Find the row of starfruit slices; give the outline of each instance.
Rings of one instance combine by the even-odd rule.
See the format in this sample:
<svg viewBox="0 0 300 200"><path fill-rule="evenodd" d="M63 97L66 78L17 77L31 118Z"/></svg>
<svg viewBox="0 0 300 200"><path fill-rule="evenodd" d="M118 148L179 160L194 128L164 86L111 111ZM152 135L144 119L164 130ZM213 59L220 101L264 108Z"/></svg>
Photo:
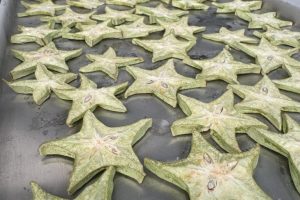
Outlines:
<svg viewBox="0 0 300 200"><path fill-rule="evenodd" d="M235 85L229 86L233 91L246 100L233 107L233 95L231 89L219 99L206 105L183 95L178 96L179 104L183 111L188 115L187 119L177 120L172 126L173 135L193 133L193 145L189 157L185 160L176 163L164 164L146 159L145 166L162 178L175 184L188 192L191 199L213 198L224 197L224 192L230 191L227 198L234 198L246 193L251 198L265 199L269 198L259 188L252 179L252 173L257 161L259 152L258 147L247 153L240 153L235 137L235 132L247 132L260 143L267 146L255 133L266 131L266 126L260 122L241 113L260 113L270 120L280 130L282 126L281 117L281 111L290 111L299 112L299 104L280 94L278 90L268 78L264 77L255 87ZM203 86L203 76L207 80L212 80L216 77L236 85L236 74L241 73L256 73L261 69L257 65L247 66L235 61L226 49L212 61L206 61L207 65L214 63L219 60L226 65L236 66L228 75L224 71L217 75L210 75L208 69L205 75L205 62L187 59L187 52L193 45L194 38L193 33L205 30L198 27L190 27L182 33L179 28L168 28L169 24L187 25L187 18L178 18L186 12L174 11L171 15L161 16L161 11L166 8L160 5L154 9L141 6L136 7L136 13L148 15L151 23L159 23L163 28L152 25L152 30L137 36L130 35L132 31L127 31L127 37L142 37L153 31L166 30L164 39L154 41L149 41L134 39L133 43L153 52L153 62L172 57L182 59L191 66L203 68L203 73L199 75L198 81L177 75L173 65L173 61L169 61L158 69L149 71L128 66L127 71L138 80L126 91L125 96L141 93L152 93L173 106L177 105L176 90ZM42 103L49 95L52 88L60 98L74 101L67 122L69 126L84 116L91 117L87 120L92 121L90 110L94 110L97 105L110 110L122 112L127 111L113 95L123 91L127 84L122 84L116 87L104 88L105 92L111 93L105 97L115 99L111 105L106 102L94 103L96 97L85 92L98 88L93 82L81 75L82 83L78 90L66 84L77 77L71 73L55 75L38 63L24 64L27 70L15 73L15 79L36 71L36 78L43 77L41 82L28 80L29 87L24 87L23 82L15 83L9 83L14 90L23 93L32 93L36 103ZM89 150L97 161L96 155L103 157L100 151L108 152L117 155L123 153L123 149L118 144L118 136L106 136L88 128L91 138L84 137L82 141L76 141L81 136L80 132L68 138L43 144L41 148L41 155L57 154L75 158L75 167L70 182L69 192L73 193L96 174L104 168L98 165L88 171L76 166L84 161L76 161L77 148L81 150ZM130 25L134 28L142 25L144 20L138 17L131 11L122 12L121 17L115 16L116 12L108 8L105 14L95 15L91 20L92 13L77 19L86 21L86 25L78 25L79 21L67 20L58 16L42 18L46 21L50 21L49 29L53 29L53 22L60 23L67 28L55 32L45 38L35 39L28 37L28 39L16 36L12 41L20 42L35 41L41 45L49 43L53 39L61 36L72 39L84 39L91 47L104 37L87 39L85 35L68 33L67 27L77 26L82 32L86 29L96 26L93 19L104 21L105 25L119 25L127 21L135 21ZM117 166L109 167L103 175L90 185L76 198L110 198L112 190L112 179L115 170L134 178L141 183L143 174L137 161L133 166L126 164L127 169ZM273 19L262 23L260 19L269 16L274 18L275 14L268 14L255 16L243 11L258 10L262 3L254 2L246 9L239 9L236 14L246 20L250 21L249 28L260 28L266 25L277 28L291 24L277 19ZM250 52L253 47L240 44L240 42L257 43L254 39L247 38L239 32L241 41L220 40L235 48L242 50L255 58L259 55ZM209 130L217 143L226 150L235 154L222 154L210 147L195 129L203 131ZM91 65L81 69L84 71L103 71L112 77L116 79L116 68L124 62L140 62L139 59L133 60L127 59L114 63L114 72L105 71L105 66ZM32 183L34 199L57 198L46 193L36 184ZM291 171L296 187L299 188L297 180L298 171L296 158L290 160ZM289 69L289 65L295 66L297 62L288 57L296 50L290 50L283 59L286 68ZM218 8L218 12L234 12L238 9L231 6L215 3ZM151 125L151 120L147 120L143 130L129 143L134 144L146 131ZM240 195L236 194L231 186L234 182L245 186ZM283 145L279 151L271 145L270 148L283 154L291 157L294 151L288 152ZM260 104L266 103L265 98L277 105L276 109ZM268 57L269 62L262 62L268 64L271 69L263 69L266 74L275 67ZM79 54L78 50L60 60L65 60ZM273 40L263 33L257 32L257 37L265 37L276 44ZM286 40L282 43L294 46L297 39L295 34L293 43ZM266 40L262 39L258 48L269 45ZM103 56L115 55L113 49L109 49ZM25 60L21 52L14 51L17 57ZM103 189L103 193L92 192L99 186ZM214 154L204 153L200 144ZM126 25L121 25L119 30L126 33ZM184 38L188 41L180 43L176 36ZM66 8L65 15L72 15L72 10ZM167 52L159 51L164 46L170 47ZM243 1L234 1L234 3L242 7ZM96 62L98 57L87 56ZM37 87L45 81L46 87ZM139 76L144 77L146 74L149 78L142 80ZM234 177L233 182L228 181L228 177ZM298 139L288 137L290 142ZM90 159L84 159L88 162L96 163ZM225 131L225 127L230 127L230 131ZM194 112L197 108L200 107L200 112ZM75 168L86 173L76 172ZM193 176L200 177L199 182ZM279 54L286 55L276 49ZM290 86L280 86L284 89ZM250 158L248 154L255 154ZM172 1L175 4L181 1ZM136 158L133 152L132 159ZM174 41L179 47L173 45ZM272 142L276 144L275 138ZM203 159L198 159L202 155Z"/></svg>

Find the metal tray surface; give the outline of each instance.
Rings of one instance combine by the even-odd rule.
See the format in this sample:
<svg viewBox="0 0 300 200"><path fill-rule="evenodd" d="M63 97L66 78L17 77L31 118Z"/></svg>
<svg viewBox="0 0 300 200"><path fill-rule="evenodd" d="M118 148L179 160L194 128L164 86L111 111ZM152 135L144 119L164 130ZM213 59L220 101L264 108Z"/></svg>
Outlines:
<svg viewBox="0 0 300 200"><path fill-rule="evenodd" d="M72 128L67 127L65 123L70 103L59 99L54 95L41 106L34 104L31 96L16 94L2 82L0 83L0 200L8 200L31 199L32 195L29 184L31 180L37 181L46 191L59 196L67 198L67 188L72 166L72 160L58 157L50 157L44 158L39 155L38 148L41 143L58 138L62 138L77 132L81 126L81 122ZM138 95L125 99L121 94L120 98L127 108L129 112L121 114L97 109L95 113L99 120L110 126L119 126L132 123L142 118L149 117L153 118L153 126L147 133L143 139L133 147L141 162L146 157L163 161L171 161L185 158L189 154L191 136L172 137L169 126L177 119L184 117L183 112L178 108L172 108L151 95ZM258 164L254 176L259 186L274 199L283 199L287 200L300 199L291 179L286 158L262 147ZM114 183L113 200L188 200L188 195L177 187L160 179L146 170L147 175L142 184L137 183L131 179L119 174L115 176ZM33 50L38 48L36 44L13 45L8 42L10 35L17 32L16 25L35 26L39 24L39 17L16 18L16 13L24 9L17 0L2 0L0 8L0 54L1 78L10 79L9 71L20 62L10 54L10 49ZM166 61L151 63L152 54L139 47L132 44L130 40L105 40L91 49L82 41L70 41L62 38L54 40L58 48L68 50L83 47L85 52L79 57L68 62L71 71L77 73L79 68L87 64L86 53L103 53L108 47L112 47L116 50L118 55L125 56L134 55L143 57L145 62L136 66L149 69L156 68ZM230 14L216 15L215 8L211 8L207 11L190 11L189 25L207 26L206 33L215 32L222 26L232 29L246 28L247 23ZM265 0L263 8L260 12L277 11L281 18L292 20L297 24L292 28L300 31L299 25L300 21L300 8L280 0ZM226 89L227 83L220 81L210 81L205 88L189 90L181 93L198 99L205 102L209 102L221 96ZM201 40L201 34L197 34L197 44L188 54L194 58L212 58L221 51L224 45L206 40ZM133 81L129 74L122 69L116 82L101 73L88 74L88 76L100 86L106 86L127 81ZM197 70L185 65L180 61L176 59L176 68L178 72L186 76L195 77ZM254 146L254 142L244 133L237 136L241 149L246 150ZM262 75L241 75L238 80L243 84L253 85L260 79ZM235 58L244 62L254 62L253 59L241 52L231 50ZM273 79L277 79L287 77L286 71L280 69L268 74ZM286 92L281 92L296 100L300 102L300 96ZM256 115L251 115L269 124L271 129L276 130L265 119ZM151 38L158 38L162 36L162 32L148 36ZM290 114L293 118L300 122L300 114ZM155 6L160 1L153 1L145 5ZM104 5L98 8L99 13L104 12ZM78 80L72 83L75 87L79 85ZM87 12L87 10L74 9L79 12ZM214 144L207 133L205 137ZM117 9L126 9L123 7L111 6ZM300 54L296 54L295 58L300 60ZM65 2L62 0L56 0L59 4ZM236 98L237 102L241 100Z"/></svg>

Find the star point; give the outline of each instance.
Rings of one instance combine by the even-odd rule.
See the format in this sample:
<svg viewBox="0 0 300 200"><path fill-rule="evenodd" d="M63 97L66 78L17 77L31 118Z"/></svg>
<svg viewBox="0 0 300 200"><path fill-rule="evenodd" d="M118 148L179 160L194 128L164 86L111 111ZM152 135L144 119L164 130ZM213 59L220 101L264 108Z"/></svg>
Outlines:
<svg viewBox="0 0 300 200"><path fill-rule="evenodd" d="M83 73L91 72L95 72L100 71L105 73L115 80L117 79L118 75L118 68L143 62L144 61L142 57L118 57L115 52L113 48L109 47L104 54L100 55L88 54L86 55L89 60L94 62L90 64L81 68L80 67L80 72L85 72Z"/></svg>
<svg viewBox="0 0 300 200"><path fill-rule="evenodd" d="M17 79L28 75L32 73L36 70L36 66L39 64L45 65L49 69L62 73L66 73L69 69L68 65L65 62L69 60L78 56L82 54L82 49L78 49L69 51L58 50L53 42L49 42L46 46L42 47L36 51L26 51L12 50L13 55L17 58L23 62L15 67L10 73L13 79Z"/></svg>
<svg viewBox="0 0 300 200"><path fill-rule="evenodd" d="M232 92L233 91L229 90L222 95L222 96L215 100L209 103L204 103L193 98L178 94L178 102L180 107L187 116L188 117L177 120L172 124L171 129L172 133L174 136L186 134L191 134L194 130L205 131L209 131L213 139L224 149L229 152L240 152L240 150L235 136L237 132L238 133L247 133L250 127L254 127L267 128L267 126L254 118L241 113L234 108L234 97Z"/></svg>
<svg viewBox="0 0 300 200"><path fill-rule="evenodd" d="M171 162L162 162L153 160L146 158L144 162L146 168L159 177L173 184L186 191L189 195L190 200L211 199L240 199L241 195L246 197L248 199L272 199L262 191L253 178L253 174L259 157L260 150L259 145L249 151L237 154L229 154L221 153L214 148L202 137L200 133L193 133L192 146L188 157L182 160Z"/></svg>
<svg viewBox="0 0 300 200"><path fill-rule="evenodd" d="M89 110L84 116L82 128L79 132L63 139L46 142L40 146L40 154L44 156L51 155L60 155L72 158L74 159L74 168L70 180L68 191L71 195L98 173L109 166L114 166L116 171L132 178L141 183L145 175L142 165L131 147L140 140L152 125L152 119L142 119L132 124L120 127L108 127L98 120Z"/></svg>
<svg viewBox="0 0 300 200"><path fill-rule="evenodd" d="M175 69L174 62L171 58L163 65L153 70L145 70L140 68L127 66L126 70L135 78L135 82L129 87L125 93L125 98L126 98L132 95L139 94L153 94L171 106L176 107L177 103L176 93L180 90L189 89L193 88L204 87L206 82L202 80L197 80L183 76L177 73Z"/></svg>

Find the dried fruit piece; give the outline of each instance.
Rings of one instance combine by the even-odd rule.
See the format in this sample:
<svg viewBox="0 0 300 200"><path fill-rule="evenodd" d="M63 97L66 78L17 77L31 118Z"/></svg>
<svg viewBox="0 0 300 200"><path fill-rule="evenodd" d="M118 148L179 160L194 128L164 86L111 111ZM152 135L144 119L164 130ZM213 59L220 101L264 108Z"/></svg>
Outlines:
<svg viewBox="0 0 300 200"><path fill-rule="evenodd" d="M226 48L224 48L222 52L221 52L215 57L210 59L202 60L193 60L189 58L185 59L184 63L196 68L201 69L203 69L201 73L197 75L197 78L203 79L208 81L212 80L216 80L220 79L230 84L238 84L237 75L240 74L256 73L260 73L261 67L258 65L253 64L249 63L244 63L234 60L234 58Z"/></svg>
<svg viewBox="0 0 300 200"><path fill-rule="evenodd" d="M106 4L120 5L123 6L135 7L136 5L140 3L144 3L149 1L151 0L106 0Z"/></svg>
<svg viewBox="0 0 300 200"><path fill-rule="evenodd" d="M104 109L117 112L126 112L126 107L122 103L115 95L122 93L126 89L128 84L127 82L117 85L98 89L96 84L85 76L80 73L81 83L79 88L69 90L61 89L55 89L54 91L57 96L64 100L74 101L68 115L67 121L67 125L72 126L74 122L75 122L81 119L87 111L94 111L98 107L104 108Z"/></svg>
<svg viewBox="0 0 300 200"><path fill-rule="evenodd" d="M149 20L150 24L158 23L156 19L160 19L161 20L170 22L171 21L179 21L181 16L188 14L188 11L184 11L175 9L171 10L167 9L166 7L161 4L157 5L159 6L153 7L139 6L138 4L136 7L136 14L141 14L149 16Z"/></svg>
<svg viewBox="0 0 300 200"><path fill-rule="evenodd" d="M147 40L133 39L132 42L133 44L138 45L151 52L153 52L153 55L152 62L156 62L162 60L170 58L174 58L183 59L187 57L188 57L187 52L188 51L196 44L196 40L190 40L188 41L184 40L180 40L176 38L173 31L170 34L166 35L161 39L157 40Z"/></svg>
<svg viewBox="0 0 300 200"><path fill-rule="evenodd" d="M64 10L68 7L65 5L61 5L55 4L51 1L53 0L43 0L42 2L38 3L28 3L24 1L21 1L21 3L26 9L26 11L21 13L18 13L18 17L32 16L39 15L47 15L54 16L57 10L58 11Z"/></svg>
<svg viewBox="0 0 300 200"><path fill-rule="evenodd" d="M210 7L202 3L205 1L201 0L172 0L172 6L185 10L195 9L200 10L206 10Z"/></svg>
<svg viewBox="0 0 300 200"><path fill-rule="evenodd" d="M68 0L66 1L68 5L77 7L89 9L93 9L98 7L104 4L105 3L98 1L100 0Z"/></svg>
<svg viewBox="0 0 300 200"><path fill-rule="evenodd" d="M193 26L189 26L188 23L188 17L186 16L187 17L182 17L179 21L173 22L168 22L158 19L157 20L157 21L165 30L164 36L169 34L173 31L175 35L183 38L189 40L194 40L198 39L194 36L194 33L205 31L205 27Z"/></svg>
<svg viewBox="0 0 300 200"><path fill-rule="evenodd" d="M140 94L151 93L170 105L176 108L177 102L176 94L178 90L191 89L191 88L204 87L206 82L202 80L197 80L183 76L177 73L174 66L173 59L170 59L163 65L156 69L152 70L145 70L140 68L134 67L127 67L126 70L136 79L134 83L128 88L125 94L126 99L129 96L136 94Z"/></svg>
<svg viewBox="0 0 300 200"><path fill-rule="evenodd" d="M292 47L299 48L300 46L300 32L291 31L286 29L280 30L274 28L270 26L266 26L266 32L262 32L256 31L253 32L254 35L260 38L266 38L271 44L276 45L287 45Z"/></svg>
<svg viewBox="0 0 300 200"><path fill-rule="evenodd" d="M83 124L81 130L77 133L63 139L46 142L40 146L40 154L44 156L49 155L59 155L69 157L74 159L74 168L70 180L70 184L68 190L70 194L74 193L98 173L109 166L114 166L117 172L121 173L130 177L141 183L145 175L142 165L131 147L140 140L152 125L152 119L142 119L133 124L120 127L109 127L98 121L94 115L89 111L84 115Z"/></svg>
<svg viewBox="0 0 300 200"><path fill-rule="evenodd" d="M286 96L281 94L279 90L271 80L265 75L255 86L239 85L230 85L227 87L233 89L233 92L245 100L235 105L235 108L239 111L245 113L256 113L260 114L269 120L277 129L281 130L282 126L281 111L294 112L300 112L300 103L293 100Z"/></svg>
<svg viewBox="0 0 300 200"><path fill-rule="evenodd" d="M92 12L84 14L75 12L71 9L69 8L68 7L62 15L49 17L49 16L41 18L41 21L55 21L53 22L62 24L63 27L73 27L78 24L90 25L98 23L90 18L95 12Z"/></svg>
<svg viewBox="0 0 300 200"><path fill-rule="evenodd" d="M105 7L105 14L93 15L92 18L101 21L110 21L112 25L119 25L125 22L131 22L135 21L140 18L142 17L134 14L133 14L135 10L133 9L129 10L125 10L119 11L121 10L115 10L108 7Z"/></svg>
<svg viewBox="0 0 300 200"><path fill-rule="evenodd" d="M54 29L54 23L48 23L50 24L46 24L35 27L32 27L18 26L18 30L22 33L18 33L11 36L11 42L14 43L20 44L21 43L26 43L35 42L41 46L44 46L50 43L54 39L61 37L62 33L67 32L70 30L68 28L58 29Z"/></svg>
<svg viewBox="0 0 300 200"><path fill-rule="evenodd" d="M258 63L262 68L262 72L265 74L270 72L284 65L288 65L300 67L300 62L292 58L291 56L299 51L298 48L290 49L285 49L272 45L269 41L264 38L262 38L258 46L254 45L242 44L243 43L236 44L237 47L244 52L249 55L255 58L256 58L257 65Z"/></svg>
<svg viewBox="0 0 300 200"><path fill-rule="evenodd" d="M204 103L192 98L179 94L178 97L178 102L180 107L187 117L182 119L177 120L172 124L171 129L172 133L174 136L186 134L191 134L195 130L206 131L210 130L212 138L224 149L229 152L240 152L240 150L235 136L237 132L238 133L247 133L250 127L268 128L263 123L251 117L241 113L237 111L234 107L234 97L232 92L233 91L229 90L222 95L222 96L215 100L209 103Z"/></svg>
<svg viewBox="0 0 300 200"><path fill-rule="evenodd" d="M111 77L112 78L116 80L118 76L118 69L119 67L123 67L129 65L140 63L144 61L143 58L139 57L118 57L115 52L113 48L110 47L103 55L99 55L89 54L86 55L89 60L94 62L90 64L81 68L80 67L80 72L85 72L83 73L90 72L94 72L101 71L105 73Z"/></svg>
<svg viewBox="0 0 300 200"><path fill-rule="evenodd" d="M117 29L121 31L122 33L123 38L135 38L148 36L151 33L160 31L164 30L164 28L160 26L156 25L148 25L144 23L144 17L141 17L141 18L130 24L126 24L114 27Z"/></svg>
<svg viewBox="0 0 300 200"><path fill-rule="evenodd" d="M121 31L116 29L109 26L107 26L111 23L107 21L94 25L81 25L79 24L75 27L81 31L74 33L68 33L62 34L62 37L65 38L73 40L85 40L88 46L93 47L104 39L111 38L122 38L122 34Z"/></svg>
<svg viewBox="0 0 300 200"><path fill-rule="evenodd" d="M7 83L15 92L23 94L31 94L33 95L33 99L36 104L40 105L49 98L50 94L53 89L73 89L75 88L71 86L67 84L66 84L76 79L77 75L73 73L55 74L47 70L47 68L43 65L38 64L36 68L35 75L36 79L28 80L23 80L11 82L7 82Z"/></svg>
<svg viewBox="0 0 300 200"><path fill-rule="evenodd" d="M246 12L241 11L237 10L235 14L239 17L249 22L249 24L248 28L253 29L257 29L262 28L267 25L271 26L275 28L279 29L282 27L289 26L293 25L293 22L281 20L277 18L276 17L276 12L270 12L261 14Z"/></svg>
<svg viewBox="0 0 300 200"><path fill-rule="evenodd" d="M249 151L237 154L229 154L221 153L211 146L198 132L194 132L192 140L192 146L189 154L187 158L179 161L171 162L162 162L149 159L146 158L144 162L146 167L154 174L167 181L174 184L187 192L189 195L190 200L211 199L241 199L241 197L246 197L243 199L272 199L262 191L253 178L253 174L259 157L260 150L259 145ZM211 158L212 162L207 162L205 155Z"/></svg>
<svg viewBox="0 0 300 200"><path fill-rule="evenodd" d="M229 2L223 3L219 3L213 2L212 4L216 6L217 8L217 13L233 13L237 11L237 10L242 11L248 11L248 12L261 9L262 5L262 1L248 1L238 0L234 0Z"/></svg>
<svg viewBox="0 0 300 200"><path fill-rule="evenodd" d="M43 47L42 47L36 51L28 51L28 52L16 50L12 50L12 52L16 58L23 61L23 62L15 67L10 73L13 79L17 79L28 75L33 73L35 70L37 65L40 64L44 65L49 69L59 72L64 73L65 73L70 70L69 69L68 64L67 66L66 61L81 55L82 51L82 49L80 49L69 51L58 50L53 42L50 42L50 43Z"/></svg>
<svg viewBox="0 0 300 200"><path fill-rule="evenodd" d="M221 42L226 44L230 46L230 47L237 48L237 44L242 43L249 43L254 44L258 43L258 40L255 40L257 39L246 36L245 35L245 29L235 30L236 31L231 31L224 27L221 27L218 33L202 34L202 37L206 39L218 42Z"/></svg>

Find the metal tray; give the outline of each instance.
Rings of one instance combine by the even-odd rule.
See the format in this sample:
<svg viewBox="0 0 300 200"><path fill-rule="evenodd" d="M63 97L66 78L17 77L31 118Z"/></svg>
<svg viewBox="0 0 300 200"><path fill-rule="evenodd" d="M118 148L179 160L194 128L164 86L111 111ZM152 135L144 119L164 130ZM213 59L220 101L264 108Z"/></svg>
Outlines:
<svg viewBox="0 0 300 200"><path fill-rule="evenodd" d="M52 139L65 137L79 130L81 123L72 128L66 127L65 122L70 103L60 100L54 95L41 106L34 105L31 96L16 94L0 81L0 200L32 199L29 182L34 179L48 192L63 197L68 197L67 192L68 181L72 170L72 160L56 157L44 158L39 155L38 148L41 143ZM172 137L169 128L173 121L185 116L179 108L174 109L150 95L137 95L126 99L119 96L129 111L125 114L115 113L98 109L95 113L99 120L110 126L119 126L131 123L145 117L153 118L153 126L146 135L134 148L141 161L146 157L164 161L170 161L184 158L189 154L191 136ZM254 175L255 179L262 189L274 199L300 199L300 195L296 191L291 179L287 161L284 157L262 147L260 158ZM188 195L177 187L160 179L146 170L147 175L142 184L138 184L129 178L119 174L115 176L114 185L113 200L183 200L188 199ZM11 34L16 33L16 25L20 24L28 26L34 26L39 24L39 17L17 18L15 13L24 9L17 0L2 0L0 7L0 69L1 78L10 79L9 71L20 62L12 56L9 49L30 50L38 48L36 44L14 45L8 43ZM54 41L59 48L68 50L83 47L84 54L68 63L72 72L78 72L78 69L88 63L84 55L86 53L102 53L110 46L116 50L118 55L126 56L135 55L144 57L145 62L137 66L150 69L155 68L166 61L151 63L152 54L132 44L130 40L106 40L92 48L87 47L84 42L76 41L69 41L65 39L58 39ZM207 33L217 31L222 26L232 29L245 28L247 24L233 15L216 15L214 7L206 11L190 11L190 25L207 26ZM277 11L281 18L292 20L297 24L292 28L300 31L300 8L282 0L265 0L263 8L260 12L271 11ZM206 88L185 91L181 93L198 99L205 102L209 102L218 97L226 90L227 84L221 81L213 81L208 83ZM197 44L188 54L193 58L209 58L215 56L224 46L220 44L201 39L201 34L197 34L198 39ZM116 83L103 74L88 74L100 86L107 86ZM179 73L189 76L194 77L197 71L177 60L176 67ZM250 148L255 144L245 133L237 135L240 146L244 151ZM244 75L239 77L239 81L243 84L254 84L260 79L261 75ZM254 60L241 52L232 50L235 58L244 62L250 62ZM283 78L288 76L283 69L279 69L268 75L272 78ZM122 69L117 83L128 81L132 82L132 78ZM299 101L300 96L286 92L281 92ZM153 34L148 38L160 38L163 33ZM292 114L292 117L300 122L300 114ZM267 121L257 115L252 115L269 124L274 129ZM148 5L156 5L159 1L152 1ZM99 12L103 12L104 6L100 6ZM72 84L76 86L80 83L76 81ZM56 3L65 3L61 0L57 0ZM87 12L83 10L75 9L79 12ZM294 57L299 60L299 54ZM123 9L125 7L113 7ZM298 0L294 0L295 5Z"/></svg>

